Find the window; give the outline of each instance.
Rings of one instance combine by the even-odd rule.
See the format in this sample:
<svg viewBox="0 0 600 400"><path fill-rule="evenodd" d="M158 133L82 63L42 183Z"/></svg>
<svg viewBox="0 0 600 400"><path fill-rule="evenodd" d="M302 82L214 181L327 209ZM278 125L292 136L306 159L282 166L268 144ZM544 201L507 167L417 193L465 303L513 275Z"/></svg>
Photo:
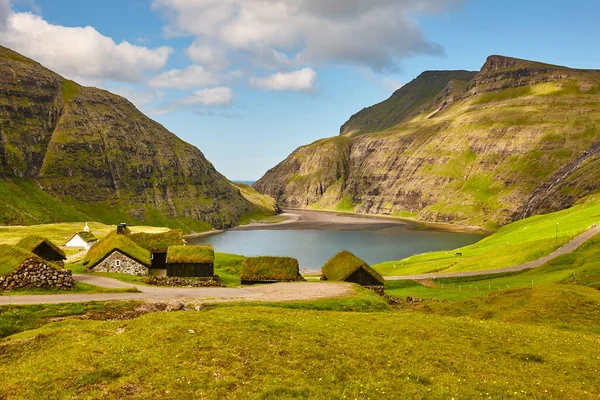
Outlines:
<svg viewBox="0 0 600 400"><path fill-rule="evenodd" d="M120 267L121 266L121 262L120 260L116 260L115 265L116 267Z"/></svg>

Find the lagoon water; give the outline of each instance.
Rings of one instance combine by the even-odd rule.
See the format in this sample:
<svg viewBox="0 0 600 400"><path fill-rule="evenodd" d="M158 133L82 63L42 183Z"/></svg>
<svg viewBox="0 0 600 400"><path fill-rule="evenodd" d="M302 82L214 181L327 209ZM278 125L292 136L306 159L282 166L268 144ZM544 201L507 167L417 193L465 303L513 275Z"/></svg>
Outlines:
<svg viewBox="0 0 600 400"><path fill-rule="evenodd" d="M327 260L341 250L349 250L372 265L386 261L403 259L412 255L429 251L450 250L476 242L484 237L481 234L410 230L407 226L389 230L371 231L327 230L273 230L229 231L219 234L194 239L192 244L211 245L219 252L238 254L246 256L269 255L294 257L298 259L301 269L318 271Z"/></svg>

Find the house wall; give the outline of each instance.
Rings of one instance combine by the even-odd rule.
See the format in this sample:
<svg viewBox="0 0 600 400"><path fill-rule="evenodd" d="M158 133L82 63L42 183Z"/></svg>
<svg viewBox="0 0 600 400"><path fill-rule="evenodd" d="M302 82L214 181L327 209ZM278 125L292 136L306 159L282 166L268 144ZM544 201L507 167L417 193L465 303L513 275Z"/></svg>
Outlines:
<svg viewBox="0 0 600 400"><path fill-rule="evenodd" d="M84 240L80 237L76 235L64 245L67 247L72 247L81 248L85 248L87 244Z"/></svg>
<svg viewBox="0 0 600 400"><path fill-rule="evenodd" d="M65 247L78 248L84 248L89 250L90 247L96 242L92 242L88 243L82 239L82 238L77 235L70 240L65 244Z"/></svg>
<svg viewBox="0 0 600 400"><path fill-rule="evenodd" d="M345 281L348 282L356 283L363 286L383 286L381 282L376 279L370 274L362 268L360 268L349 276Z"/></svg>
<svg viewBox="0 0 600 400"><path fill-rule="evenodd" d="M58 261L62 261L64 258L59 254L51 247L45 243L42 243L31 252L37 255L44 260L53 262Z"/></svg>
<svg viewBox="0 0 600 400"><path fill-rule="evenodd" d="M167 270L167 276L172 277L209 277L214 276L214 263L198 263L196 264L167 264L166 268Z"/></svg>
<svg viewBox="0 0 600 400"><path fill-rule="evenodd" d="M166 269L166 265L167 253L165 252L153 252L152 255L151 269Z"/></svg>
<svg viewBox="0 0 600 400"><path fill-rule="evenodd" d="M120 273L139 276L148 275L148 268L140 263L117 251L114 251L100 263L91 269L92 272L105 272ZM116 266L116 260L122 261L119 267Z"/></svg>

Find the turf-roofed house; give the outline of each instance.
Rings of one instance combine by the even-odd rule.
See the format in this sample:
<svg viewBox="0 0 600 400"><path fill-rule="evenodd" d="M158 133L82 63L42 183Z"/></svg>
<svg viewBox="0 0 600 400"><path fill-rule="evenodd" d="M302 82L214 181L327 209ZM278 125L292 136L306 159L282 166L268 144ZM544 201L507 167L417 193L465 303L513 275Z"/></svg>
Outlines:
<svg viewBox="0 0 600 400"><path fill-rule="evenodd" d="M305 281L299 271L299 264L296 259L287 257L258 256L260 257L251 257L245 258L242 264L241 277L241 284L271 283L280 282Z"/></svg>
<svg viewBox="0 0 600 400"><path fill-rule="evenodd" d="M64 266L64 262L66 259L65 253L57 246L49 240L40 236L31 235L24 238L17 244L17 246L34 254L43 260L52 262L60 266Z"/></svg>
<svg viewBox="0 0 600 400"><path fill-rule="evenodd" d="M383 293L385 281L383 277L365 262L348 251L341 251L329 260L322 268L322 280L350 282L374 289L379 293Z"/></svg>
<svg viewBox="0 0 600 400"><path fill-rule="evenodd" d="M167 276L176 277L214 277L214 258L215 260L214 249L210 246L169 246L166 263Z"/></svg>
<svg viewBox="0 0 600 400"><path fill-rule="evenodd" d="M90 249L84 260L84 264L89 272L103 272L120 273L139 276L143 275L147 275L151 264L151 255L149 251L141 247L130 239L125 235L113 232L97 243Z"/></svg>
<svg viewBox="0 0 600 400"><path fill-rule="evenodd" d="M183 232L180 230L169 230L171 231L160 233L138 233L127 236L141 247L151 252L151 269L166 269L167 255L169 248L175 246L181 246L185 244L185 240L183 238Z"/></svg>
<svg viewBox="0 0 600 400"><path fill-rule="evenodd" d="M72 288L75 284L70 270L62 269L53 263L43 260L38 256L20 247L5 245L0 245L0 290L9 290L27 288L37 288L48 289L53 288L66 290Z"/></svg>
<svg viewBox="0 0 600 400"><path fill-rule="evenodd" d="M99 240L91 232L87 231L82 231L75 234L66 242L65 247L70 248L81 248L89 250L93 244L94 244Z"/></svg>

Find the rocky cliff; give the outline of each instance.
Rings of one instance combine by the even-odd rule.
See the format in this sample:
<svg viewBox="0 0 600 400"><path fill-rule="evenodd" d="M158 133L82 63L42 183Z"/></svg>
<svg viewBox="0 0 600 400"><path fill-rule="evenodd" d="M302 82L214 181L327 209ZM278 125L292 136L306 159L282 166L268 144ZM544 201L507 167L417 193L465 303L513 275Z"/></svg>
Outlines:
<svg viewBox="0 0 600 400"><path fill-rule="evenodd" d="M527 215L561 209L570 206L581 198L600 189L600 71L573 69L499 56L491 56L478 73L438 71L426 72L384 102L364 110L352 117L341 129L342 136L322 140L298 149L255 184L256 189L277 199L282 206L341 210L483 226L491 229Z"/></svg>
<svg viewBox="0 0 600 400"><path fill-rule="evenodd" d="M242 196L240 192L208 162L200 150L186 143L144 115L125 99L102 90L81 86L50 71L39 64L8 49L0 47L0 183L0 198L5 204L0 216L0 224L50 222L94 219L109 223L123 222L168 225L190 231L234 226L243 214L254 211L256 207Z"/></svg>

